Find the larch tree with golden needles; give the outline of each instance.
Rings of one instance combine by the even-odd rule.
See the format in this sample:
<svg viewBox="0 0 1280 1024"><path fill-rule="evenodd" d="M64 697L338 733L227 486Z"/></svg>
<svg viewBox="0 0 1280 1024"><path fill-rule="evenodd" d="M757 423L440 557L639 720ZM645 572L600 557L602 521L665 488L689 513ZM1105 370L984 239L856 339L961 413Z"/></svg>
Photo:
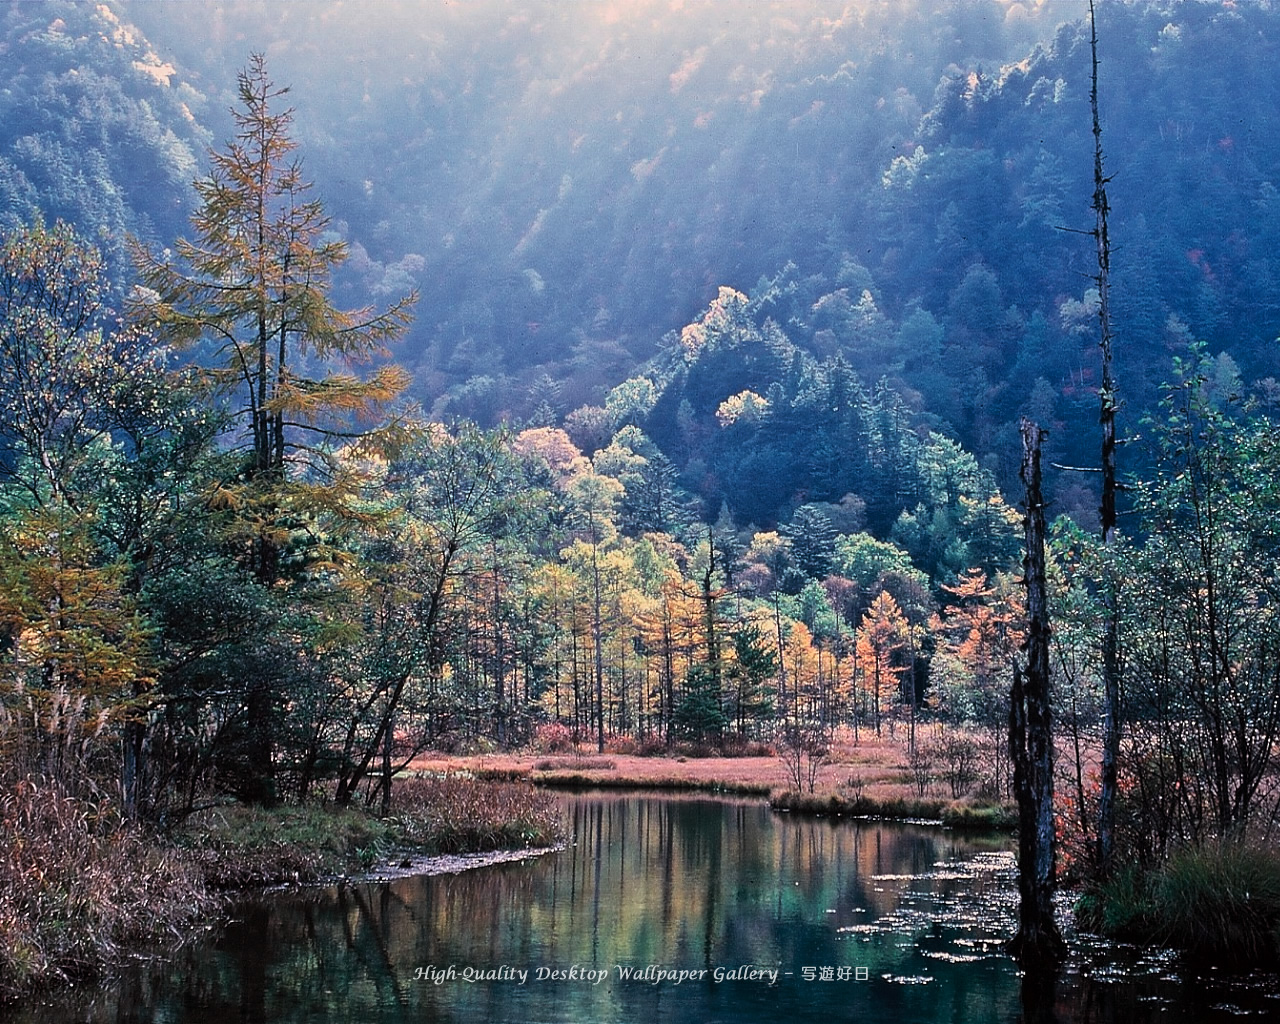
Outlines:
<svg viewBox="0 0 1280 1024"><path fill-rule="evenodd" d="M1007 727L1008 703L1008 667L1024 637L1023 616L1024 601L1003 577L991 582L980 569L972 569L952 585L943 585L946 605L931 625L940 642L934 665L942 656L960 665L961 681L940 685L939 697L953 715L981 727L992 737L993 784L1003 793L1008 783L1004 756L1008 745L1003 740Z"/></svg>
<svg viewBox="0 0 1280 1024"><path fill-rule="evenodd" d="M212 152L210 174L195 183L200 205L192 220L193 238L178 241L172 255L136 250L144 288L140 313L166 341L199 351L212 390L223 400L237 459L235 474L222 482L216 498L226 510L239 560L261 586L275 589L296 566L322 557L326 532L355 520L358 459L343 457L393 439L397 422L374 424L384 408L404 391L408 377L401 368L387 364L360 378L345 367L378 355L406 329L415 295L408 296L383 309L340 310L330 300L331 275L346 257L346 245L328 235L329 220L302 173L291 134L292 110L281 105L288 90L271 82L263 56L254 54L238 79L239 105L232 111L238 131L222 151ZM259 798L272 801L271 687L263 682L248 693L249 775L261 782ZM313 553L310 559L290 557L302 549Z"/></svg>
<svg viewBox="0 0 1280 1024"><path fill-rule="evenodd" d="M872 696L876 737L881 735L882 712L891 711L894 704L901 700L901 683L910 668L904 663L909 646L909 624L893 597L886 591L882 591L873 602L865 614L858 630L856 643L858 659L866 686Z"/></svg>
<svg viewBox="0 0 1280 1024"><path fill-rule="evenodd" d="M201 205L193 217L194 239L177 241L174 260L137 251L144 284L150 289L145 310L163 335L178 344L210 344L216 354L208 379L227 399L241 453L240 478L227 482L227 500L246 510L244 517L256 527L251 539L253 572L264 585L277 582L285 537L280 524L303 508L321 509L341 501L348 483L338 449L385 439L390 427L370 428L368 420L403 391L409 381L404 369L388 363L365 377L329 369L332 364L365 360L378 355L408 327L415 295L406 296L386 309L339 310L330 300L331 276L347 256L346 244L327 235L329 220L302 173L290 133L293 110L276 108L289 89L272 83L261 55L254 55L238 79L240 106L232 111L239 131L223 152L212 152L210 176L195 182Z"/></svg>

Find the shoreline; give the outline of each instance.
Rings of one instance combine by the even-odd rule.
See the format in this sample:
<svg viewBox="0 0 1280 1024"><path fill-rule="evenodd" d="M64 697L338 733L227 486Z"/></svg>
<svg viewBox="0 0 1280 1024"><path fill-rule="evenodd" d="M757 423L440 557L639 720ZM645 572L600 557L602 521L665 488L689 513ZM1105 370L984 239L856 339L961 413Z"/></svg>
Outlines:
<svg viewBox="0 0 1280 1024"><path fill-rule="evenodd" d="M896 744L867 744L844 751L840 759L822 764L814 779L814 792L798 791L777 756L731 757L642 756L625 754L537 754L428 755L414 761L409 769L419 776L462 772L479 780L526 782L546 790L693 792L764 799L775 812L802 814L807 816L926 823L952 828L1010 830L1017 823L1013 805L969 796L958 798L918 795Z"/></svg>
<svg viewBox="0 0 1280 1024"><path fill-rule="evenodd" d="M317 884L355 884L389 882L407 878L457 874L481 868L530 860L566 849L564 843L541 847L456 854L411 854L399 859L392 858L367 872L342 876L335 879L323 879Z"/></svg>
<svg viewBox="0 0 1280 1024"><path fill-rule="evenodd" d="M387 881L418 875L449 874L541 856L571 841L551 790L631 791L761 800L778 813L997 828L1003 823L984 819L948 821L940 799L914 799L895 745L868 745L820 767L815 779L817 794L799 794L790 789L784 765L777 757L641 757L634 755L436 755L418 759L396 783L392 815L381 819L360 809L311 804L262 809L230 803L206 809L165 839L118 822L119 836L128 836L135 854L123 858L115 832L50 836L41 887L78 894L85 878L108 869L121 902L150 908L122 923L88 891L69 900L75 910L56 919L39 913L22 920L21 945L0 953L0 1004L101 975L119 957L155 938L205 926L221 917L227 898L301 886ZM137 892L137 864L147 860L165 868L151 874L151 895ZM37 891L24 904L32 908L46 905ZM73 949L62 940L69 933L83 936ZM154 908L169 907L163 921Z"/></svg>

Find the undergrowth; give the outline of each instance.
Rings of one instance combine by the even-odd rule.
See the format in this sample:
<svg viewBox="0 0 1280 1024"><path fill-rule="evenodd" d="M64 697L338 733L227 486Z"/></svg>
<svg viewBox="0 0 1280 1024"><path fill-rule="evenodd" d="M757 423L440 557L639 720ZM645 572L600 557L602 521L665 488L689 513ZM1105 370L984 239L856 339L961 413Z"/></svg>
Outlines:
<svg viewBox="0 0 1280 1024"><path fill-rule="evenodd" d="M545 757L536 761L531 768L535 771L552 771L563 770L604 771L616 769L617 764L612 758L579 756Z"/></svg>
<svg viewBox="0 0 1280 1024"><path fill-rule="evenodd" d="M0 1000L11 999L64 981L99 976L126 953L164 941L177 942L220 905L212 890L316 880L369 869L379 860L408 853L458 853L547 846L562 838L562 826L555 798L525 783L488 782L456 776L398 780L393 790L392 814L381 820L361 810L309 805L267 809L228 804L194 814L168 842L122 820L109 802L97 804L73 798L32 778L10 783L0 797Z"/></svg>
<svg viewBox="0 0 1280 1024"><path fill-rule="evenodd" d="M1179 849L1161 867L1148 871L1129 864L1116 871L1110 879L1082 897L1075 911L1080 926L1116 939L1175 947L1206 960L1237 965L1273 962L1280 950L1280 852L1256 844L1228 842Z"/></svg>
<svg viewBox="0 0 1280 1024"><path fill-rule="evenodd" d="M1013 810L1006 805L965 800L951 801L938 798L919 798L899 795L877 796L854 790L847 792L834 791L811 794L789 790L774 793L769 800L773 809L808 815L866 817L893 820L934 819L951 828L1010 829L1016 822Z"/></svg>
<svg viewBox="0 0 1280 1024"><path fill-rule="evenodd" d="M530 777L541 787L576 790L583 789L695 791L756 796L768 796L772 788L768 783L745 780L728 780L702 779L683 776L667 776L648 778L640 778L594 775L580 772L559 769Z"/></svg>
<svg viewBox="0 0 1280 1024"><path fill-rule="evenodd" d="M525 783L488 781L452 774L396 780L390 814L380 819L358 808L342 809L319 805L289 806L267 809L233 806L206 811L186 824L178 838L215 887L235 887L304 882L369 870L376 862L404 853L465 853L552 845L561 835L559 812L554 798Z"/></svg>
<svg viewBox="0 0 1280 1024"><path fill-rule="evenodd" d="M392 848L393 830L388 824L360 810L311 805L264 808L230 804L206 810L189 818L175 838L211 885L222 889L311 881L367 868Z"/></svg>
<svg viewBox="0 0 1280 1024"><path fill-rule="evenodd" d="M180 939L188 928L215 906L199 870L174 851L155 842L151 836L121 820L110 806L74 799L53 786L28 778L9 784L0 798L0 997L11 998L56 983L99 975L120 958L124 950Z"/></svg>

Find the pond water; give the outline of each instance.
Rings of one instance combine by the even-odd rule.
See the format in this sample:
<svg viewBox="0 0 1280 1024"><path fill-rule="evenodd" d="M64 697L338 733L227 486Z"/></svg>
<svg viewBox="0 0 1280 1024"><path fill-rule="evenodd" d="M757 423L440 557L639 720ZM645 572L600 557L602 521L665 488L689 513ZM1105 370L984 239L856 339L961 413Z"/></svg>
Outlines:
<svg viewBox="0 0 1280 1024"><path fill-rule="evenodd" d="M1000 948L1012 929L1016 900L1009 840L912 825L803 819L775 814L759 802L629 794L565 797L575 841L562 851L467 872L270 894L240 905L232 921L162 965L138 963L109 985L15 1013L21 1024L154 1021L166 1024L358 1022L623 1022L872 1021L974 1024L1000 1021L1189 1022L1280 1016L1276 978L1185 977L1174 958L1075 942L1069 967L1053 986L1026 986Z"/></svg>

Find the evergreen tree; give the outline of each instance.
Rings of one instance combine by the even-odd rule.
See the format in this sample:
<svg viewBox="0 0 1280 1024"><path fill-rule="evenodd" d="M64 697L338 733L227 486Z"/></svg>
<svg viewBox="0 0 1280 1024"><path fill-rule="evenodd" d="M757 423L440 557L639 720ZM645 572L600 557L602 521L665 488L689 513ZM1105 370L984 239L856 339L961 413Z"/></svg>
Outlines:
<svg viewBox="0 0 1280 1024"><path fill-rule="evenodd" d="M780 531L791 539L793 556L797 566L806 578L821 579L829 573L835 556L836 533L826 513L812 505L802 505L796 511L791 522Z"/></svg>
<svg viewBox="0 0 1280 1024"><path fill-rule="evenodd" d="M244 566L261 587L273 588L294 568L286 557L291 545L306 545L315 558L318 519L336 523L348 518L357 476L339 449L387 439L387 430L368 430L360 422L401 393L408 380L402 369L388 364L364 379L327 368L329 359L357 360L380 353L408 324L413 295L385 309L339 310L329 298L332 271L346 258L346 245L330 238L322 203L310 197L290 133L293 110L277 106L288 90L272 83L262 55L256 53L238 79L239 106L232 111L238 131L223 151L211 153L211 174L195 184L200 204L192 220L194 239L178 241L174 259L138 248L136 256L147 291L141 311L162 336L182 346L205 345L210 387L226 402L234 450L240 457L235 474L221 483L222 503L233 510L231 537ZM243 795L266 803L274 800L275 707L282 701L274 672L253 673L246 696L248 770Z"/></svg>

